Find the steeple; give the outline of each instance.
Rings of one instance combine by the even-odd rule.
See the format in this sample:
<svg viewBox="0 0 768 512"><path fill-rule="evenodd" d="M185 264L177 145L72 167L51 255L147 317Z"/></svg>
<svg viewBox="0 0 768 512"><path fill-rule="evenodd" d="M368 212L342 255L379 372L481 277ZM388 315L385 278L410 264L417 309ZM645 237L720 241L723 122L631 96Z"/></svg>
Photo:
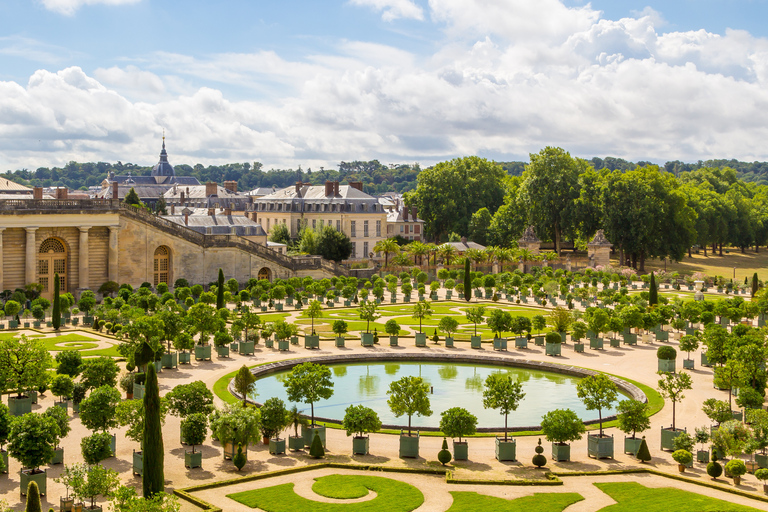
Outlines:
<svg viewBox="0 0 768 512"><path fill-rule="evenodd" d="M168 158L165 145L165 135L163 130L162 144L162 148L160 154L160 158L158 164L153 167L152 172L152 176L176 176L173 168L168 161Z"/></svg>

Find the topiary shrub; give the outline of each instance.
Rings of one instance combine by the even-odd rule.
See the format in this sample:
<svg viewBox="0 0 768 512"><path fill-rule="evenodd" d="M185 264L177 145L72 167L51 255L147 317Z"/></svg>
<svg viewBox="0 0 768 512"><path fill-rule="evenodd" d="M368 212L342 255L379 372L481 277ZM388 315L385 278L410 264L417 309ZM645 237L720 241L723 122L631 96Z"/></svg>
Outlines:
<svg viewBox="0 0 768 512"><path fill-rule="evenodd" d="M684 471L684 467L688 465L693 461L693 457L691 453L684 449L680 449L673 452L672 457L678 464L683 467L681 471Z"/></svg>
<svg viewBox="0 0 768 512"><path fill-rule="evenodd" d="M316 459L323 458L325 454L324 448L321 440L319 435L316 431L311 444L309 454L311 457Z"/></svg>
<svg viewBox="0 0 768 512"><path fill-rule="evenodd" d="M735 481L743 475L746 474L747 470L745 463L740 459L732 459L725 465L725 469L727 473L733 477Z"/></svg>
<svg viewBox="0 0 768 512"><path fill-rule="evenodd" d="M241 471L241 470L245 465L247 461L247 457L243 451L241 443L238 443L236 455L233 458L233 463L237 469L237 471Z"/></svg>
<svg viewBox="0 0 768 512"><path fill-rule="evenodd" d="M547 458L543 455L544 449L541 445L541 440L539 437L538 444L535 448L536 455L533 456L532 462L537 468L541 468L547 464Z"/></svg>
<svg viewBox="0 0 768 512"><path fill-rule="evenodd" d="M25 512L42 512L40 497L39 488L36 482L30 481L28 485L27 494L27 500L25 510Z"/></svg>
<svg viewBox="0 0 768 512"><path fill-rule="evenodd" d="M639 448L636 457L641 463L644 463L651 460L651 456L646 440L645 436L643 436L640 447Z"/></svg>
<svg viewBox="0 0 768 512"><path fill-rule="evenodd" d="M560 344L562 340L561 335L557 332L550 332L546 334L545 339L546 343L553 344Z"/></svg>
<svg viewBox="0 0 768 512"><path fill-rule="evenodd" d="M673 347L664 345L666 346L659 347L657 351L657 358L663 360L672 360L676 359L676 351Z"/></svg>
<svg viewBox="0 0 768 512"><path fill-rule="evenodd" d="M707 464L706 470L707 474L714 480L715 480L722 475L723 469L721 465L717 461L717 455L713 454L711 462Z"/></svg>
<svg viewBox="0 0 768 512"><path fill-rule="evenodd" d="M441 449L438 454L438 459L441 464L445 465L451 461L452 457L451 453L448 450L448 446L446 438L444 437Z"/></svg>

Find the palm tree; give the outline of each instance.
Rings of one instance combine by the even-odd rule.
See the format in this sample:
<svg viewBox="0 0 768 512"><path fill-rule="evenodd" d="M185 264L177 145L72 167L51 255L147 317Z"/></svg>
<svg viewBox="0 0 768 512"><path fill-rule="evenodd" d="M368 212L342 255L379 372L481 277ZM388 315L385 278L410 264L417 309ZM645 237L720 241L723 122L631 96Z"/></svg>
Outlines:
<svg viewBox="0 0 768 512"><path fill-rule="evenodd" d="M423 243L419 241L414 241L405 246L406 251L414 258L414 265L420 265L423 260L424 255L428 254L428 247Z"/></svg>
<svg viewBox="0 0 768 512"><path fill-rule="evenodd" d="M485 260L486 258L485 252L479 249L469 248L464 253L465 256L475 263L475 270L477 270L477 264Z"/></svg>
<svg viewBox="0 0 768 512"><path fill-rule="evenodd" d="M499 263L500 267L500 272L504 272L504 263L509 262L513 260L513 255L511 250L507 248L497 248L495 251L495 256Z"/></svg>
<svg viewBox="0 0 768 512"><path fill-rule="evenodd" d="M519 249L518 252L518 256L520 259L521 263L525 266L527 262L532 261L533 261L534 255L527 249Z"/></svg>
<svg viewBox="0 0 768 512"><path fill-rule="evenodd" d="M456 256L457 251L455 247L451 245L446 243L439 246L437 249L438 254L445 265L450 265L451 260Z"/></svg>
<svg viewBox="0 0 768 512"><path fill-rule="evenodd" d="M550 263L553 261L558 260L560 256L555 252L546 252L540 254L542 260L548 262L546 263Z"/></svg>
<svg viewBox="0 0 768 512"><path fill-rule="evenodd" d="M430 242L425 244L426 250L427 250L427 254L430 255L430 254L434 255L434 264L436 267L437 251L437 246L433 243ZM427 263L429 266L429 255L427 259Z"/></svg>
<svg viewBox="0 0 768 512"><path fill-rule="evenodd" d="M384 268L386 268L388 264L388 257L390 253L398 255L400 252L400 247L394 238L388 238L380 240L374 245L373 250L375 252L381 252L385 254L385 263Z"/></svg>
<svg viewBox="0 0 768 512"><path fill-rule="evenodd" d="M488 263L492 265L493 260L496 252L499 248L495 246L487 246L484 251L488 261Z"/></svg>
<svg viewBox="0 0 768 512"><path fill-rule="evenodd" d="M410 265L410 260L405 253L399 252L401 253L396 254L393 260L393 265L399 267L406 267Z"/></svg>

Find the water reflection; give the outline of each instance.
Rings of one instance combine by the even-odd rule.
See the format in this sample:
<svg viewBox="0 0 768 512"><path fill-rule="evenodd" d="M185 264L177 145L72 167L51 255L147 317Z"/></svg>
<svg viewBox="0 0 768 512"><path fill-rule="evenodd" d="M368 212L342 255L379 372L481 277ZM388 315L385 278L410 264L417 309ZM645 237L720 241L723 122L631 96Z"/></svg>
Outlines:
<svg viewBox="0 0 768 512"><path fill-rule="evenodd" d="M458 368L454 365L449 365L447 366L443 366L437 370L440 377L444 380L454 380L458 375Z"/></svg>
<svg viewBox="0 0 768 512"><path fill-rule="evenodd" d="M395 363L385 363L384 366L385 373L388 375L395 375L399 372L400 368L400 365Z"/></svg>
<svg viewBox="0 0 768 512"><path fill-rule="evenodd" d="M345 366L335 365L330 367L333 373L336 377L345 377L347 374L347 367Z"/></svg>

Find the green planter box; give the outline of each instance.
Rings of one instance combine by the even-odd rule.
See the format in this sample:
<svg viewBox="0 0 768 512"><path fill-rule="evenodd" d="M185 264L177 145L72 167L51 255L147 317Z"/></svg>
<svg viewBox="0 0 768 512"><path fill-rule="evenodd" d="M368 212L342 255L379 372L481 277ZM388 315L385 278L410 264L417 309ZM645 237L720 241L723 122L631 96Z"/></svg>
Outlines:
<svg viewBox="0 0 768 512"><path fill-rule="evenodd" d="M20 473L20 479L21 495L26 496L29 483L33 481L37 484L41 495L45 495L47 492L47 470L39 470L39 473L33 473L32 470L22 470Z"/></svg>
<svg viewBox="0 0 768 512"><path fill-rule="evenodd" d="M278 350L281 351L288 351L290 348L290 344L289 340L285 339L287 340L278 340Z"/></svg>
<svg viewBox="0 0 768 512"><path fill-rule="evenodd" d="M374 344L374 340L373 333L367 332L363 332L365 333L361 333L361 340L362 346L367 347L372 347Z"/></svg>
<svg viewBox="0 0 768 512"><path fill-rule="evenodd" d="M300 344L299 343L299 341L298 336L292 336L290 339L291 344L296 345Z"/></svg>
<svg viewBox="0 0 768 512"><path fill-rule="evenodd" d="M350 307L351 305L351 301L349 300L344 300L343 304L344 304L345 307Z"/></svg>
<svg viewBox="0 0 768 512"><path fill-rule="evenodd" d="M314 436L318 434L325 449L326 443L326 427L323 425L314 425L313 427L307 426L302 425L302 434L304 438L304 442L306 447L310 447Z"/></svg>
<svg viewBox="0 0 768 512"><path fill-rule="evenodd" d="M494 338L493 341L493 346L494 350L507 350L507 339L505 338Z"/></svg>
<svg viewBox="0 0 768 512"><path fill-rule="evenodd" d="M658 359L658 372L664 372L675 373L676 367L675 360L670 360Z"/></svg>
<svg viewBox="0 0 768 512"><path fill-rule="evenodd" d="M544 346L545 341L545 337L543 336L535 336L534 339L535 345L538 346Z"/></svg>
<svg viewBox="0 0 768 512"><path fill-rule="evenodd" d="M239 343L239 353L242 355L253 355L255 348L255 341L244 341Z"/></svg>
<svg viewBox="0 0 768 512"><path fill-rule="evenodd" d="M420 436L418 432L414 435L409 436L401 433L399 443L399 457L404 458L419 458L419 438Z"/></svg>
<svg viewBox="0 0 768 512"><path fill-rule="evenodd" d="M285 439L269 439L269 453L273 455L278 455L285 454L286 448L286 443Z"/></svg>
<svg viewBox="0 0 768 512"><path fill-rule="evenodd" d="M191 360L191 353L185 351L183 352L178 353L178 363L181 364L190 364Z"/></svg>
<svg viewBox="0 0 768 512"><path fill-rule="evenodd" d="M669 333L670 332L666 331L659 330L655 332L656 338L659 341L668 341L669 339Z"/></svg>
<svg viewBox="0 0 768 512"><path fill-rule="evenodd" d="M695 361L692 359L684 359L683 362L683 368L686 369L694 369Z"/></svg>
<svg viewBox="0 0 768 512"><path fill-rule="evenodd" d="M41 321L33 321L33 327L39 329L41 326Z"/></svg>
<svg viewBox="0 0 768 512"><path fill-rule="evenodd" d="M79 413L80 402L74 402L73 400L72 407L73 413Z"/></svg>
<svg viewBox="0 0 768 512"><path fill-rule="evenodd" d="M302 436L295 437L291 435L288 439L288 446L290 450L295 451L303 450L304 446L304 437Z"/></svg>
<svg viewBox="0 0 768 512"><path fill-rule="evenodd" d="M762 454L756 454L754 455L755 459L755 462L758 466L760 468L768 468L768 455Z"/></svg>
<svg viewBox="0 0 768 512"><path fill-rule="evenodd" d="M418 347L426 347L426 334L424 333L416 333L415 336L415 346Z"/></svg>
<svg viewBox="0 0 768 512"><path fill-rule="evenodd" d="M476 349L480 349L481 347L481 337L479 336L471 336L470 340L471 344L471 348Z"/></svg>
<svg viewBox="0 0 768 512"><path fill-rule="evenodd" d="M446 300L450 300L452 297L452 290L446 290Z"/></svg>
<svg viewBox="0 0 768 512"><path fill-rule="evenodd" d="M50 461L51 466L52 465L61 464L64 462L64 449L63 447L59 447L54 449L54 453Z"/></svg>
<svg viewBox="0 0 768 512"><path fill-rule="evenodd" d="M210 345L196 345L194 351L195 349L195 360L210 360L211 356L212 350Z"/></svg>
<svg viewBox="0 0 768 512"><path fill-rule="evenodd" d="M523 336L520 336L515 338L515 348L524 348L524 349L528 347L528 342L527 338Z"/></svg>
<svg viewBox="0 0 768 512"><path fill-rule="evenodd" d="M495 444L495 456L497 460L501 462L506 461L516 461L516 443L514 439L510 438L506 441L501 438L496 437Z"/></svg>
<svg viewBox="0 0 768 512"><path fill-rule="evenodd" d="M582 343L577 342L573 344L573 348L574 352L578 352L583 353L584 351L584 344Z"/></svg>
<svg viewBox="0 0 768 512"><path fill-rule="evenodd" d="M265 347L270 349L274 347L274 339L270 338L264 340L265 344Z"/></svg>
<svg viewBox="0 0 768 512"><path fill-rule="evenodd" d="M283 311L283 304L276 304L275 306L275 310L278 311Z"/></svg>
<svg viewBox="0 0 768 512"><path fill-rule="evenodd" d="M545 346L545 353L546 355L555 356L560 356L561 354L561 343L546 343Z"/></svg>
<svg viewBox="0 0 768 512"><path fill-rule="evenodd" d="M598 458L596 459L607 458L614 458L614 437L605 435L603 437L599 437L599 435L594 435L590 434L588 437L588 456Z"/></svg>
<svg viewBox="0 0 768 512"><path fill-rule="evenodd" d="M185 463L185 467L190 468L202 468L202 452L198 451L193 453L194 452L189 452L185 451L185 458L184 456Z"/></svg>
<svg viewBox="0 0 768 512"><path fill-rule="evenodd" d="M638 334L625 332L622 335L624 343L632 346L637 345L637 335Z"/></svg>
<svg viewBox="0 0 768 512"><path fill-rule="evenodd" d="M26 391L26 393L30 398L33 405L38 403L38 392L34 390L30 390Z"/></svg>
<svg viewBox="0 0 768 512"><path fill-rule="evenodd" d="M143 452L138 450L138 452L134 450L132 460L132 471L134 475L143 476Z"/></svg>
<svg viewBox="0 0 768 512"><path fill-rule="evenodd" d="M624 454L628 453L635 456L639 450L642 440L641 438L637 438L625 437L624 440Z"/></svg>
<svg viewBox="0 0 768 512"><path fill-rule="evenodd" d="M9 321L9 327L10 329L14 329L18 328L19 324L19 322L14 320L10 320L12 321Z"/></svg>
<svg viewBox="0 0 768 512"><path fill-rule="evenodd" d="M570 461L570 444L565 443L561 444L552 442L552 460L560 462L566 461Z"/></svg>
<svg viewBox="0 0 768 512"><path fill-rule="evenodd" d="M73 326L77 326L79 323L79 318L76 317L71 319L71 322Z"/></svg>
<svg viewBox="0 0 768 512"><path fill-rule="evenodd" d="M305 348L310 349L319 349L319 335L304 335L304 344Z"/></svg>
<svg viewBox="0 0 768 512"><path fill-rule="evenodd" d="M226 346L220 346L216 347L216 349L218 357L229 357L229 355L230 351L229 346L224 345Z"/></svg>
<svg viewBox="0 0 768 512"><path fill-rule="evenodd" d="M353 438L352 451L354 455L369 455L369 436L365 436L361 437L357 436Z"/></svg>
<svg viewBox="0 0 768 512"><path fill-rule="evenodd" d="M28 396L24 396L20 397L16 396L9 396L8 401L8 405L11 415L16 416L21 416L24 414L31 412L31 407L33 403L32 398Z"/></svg>
<svg viewBox="0 0 768 512"><path fill-rule="evenodd" d="M466 441L458 442L453 440L453 456L454 460L460 461L464 461L468 460L468 444Z"/></svg>
<svg viewBox="0 0 768 512"><path fill-rule="evenodd" d="M610 341L610 346L613 348L619 348L621 340L620 340L617 338L611 338Z"/></svg>
<svg viewBox="0 0 768 512"><path fill-rule="evenodd" d="M664 450L674 451L674 439L687 430L683 429L677 429L673 430L670 428L661 428L661 449Z"/></svg>
<svg viewBox="0 0 768 512"><path fill-rule="evenodd" d="M405 303L409 303L411 299L409 294L408 296L404 296L403 300L404 300Z"/></svg>
<svg viewBox="0 0 768 512"><path fill-rule="evenodd" d="M239 344L237 341L233 341L235 342L230 343L229 347L230 351L231 352L235 353L239 352Z"/></svg>
<svg viewBox="0 0 768 512"><path fill-rule="evenodd" d="M162 367L168 369L173 368L177 368L178 364L178 352L173 352L171 353L163 354L161 357L161 363Z"/></svg>
<svg viewBox="0 0 768 512"><path fill-rule="evenodd" d="M389 338L390 346L398 346L398 336L390 336Z"/></svg>
<svg viewBox="0 0 768 512"><path fill-rule="evenodd" d="M709 463L710 458L710 454L709 451L705 450L697 450L696 454L696 458L697 462L707 464L705 463ZM759 466L762 467L767 467L765 466ZM756 455L756 459L757 461L757 457Z"/></svg>
<svg viewBox="0 0 768 512"><path fill-rule="evenodd" d="M345 337L343 336L337 336L335 339L335 346L338 347L345 347Z"/></svg>
<svg viewBox="0 0 768 512"><path fill-rule="evenodd" d="M445 347L448 348L453 348L454 346L454 341L453 337L446 337L445 340Z"/></svg>
<svg viewBox="0 0 768 512"><path fill-rule="evenodd" d="M136 399L143 399L144 395L145 387L146 386L142 384L138 384L134 382L133 387L133 398Z"/></svg>
<svg viewBox="0 0 768 512"><path fill-rule="evenodd" d="M458 295L459 299L464 299L464 294L463 292L459 292Z"/></svg>
<svg viewBox="0 0 768 512"><path fill-rule="evenodd" d="M604 340L601 338L599 338L594 337L589 339L590 345L590 349L603 349L604 347Z"/></svg>
<svg viewBox="0 0 768 512"><path fill-rule="evenodd" d="M700 362L702 366L707 367L711 367L711 365L709 363L708 358L706 353L702 352L700 356Z"/></svg>

